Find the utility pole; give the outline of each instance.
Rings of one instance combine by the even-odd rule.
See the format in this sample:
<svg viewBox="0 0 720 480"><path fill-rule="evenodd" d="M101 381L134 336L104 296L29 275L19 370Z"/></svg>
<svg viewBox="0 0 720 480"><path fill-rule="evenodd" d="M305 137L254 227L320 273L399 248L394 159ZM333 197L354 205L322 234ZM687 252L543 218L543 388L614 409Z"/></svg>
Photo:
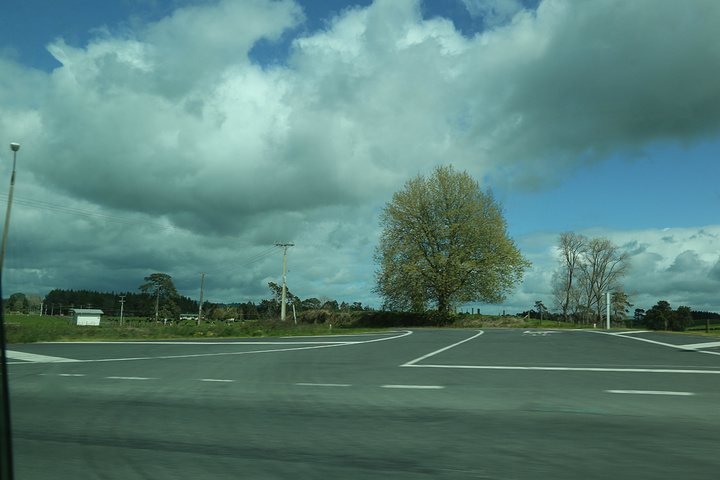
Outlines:
<svg viewBox="0 0 720 480"><path fill-rule="evenodd" d="M199 273L200 276L201 274L201 287L200 296L199 309L197 326L200 326L202 319L202 312L203 298L204 282L204 278L206 274L207 273Z"/></svg>
<svg viewBox="0 0 720 480"><path fill-rule="evenodd" d="M276 246L281 246L284 248L283 267L283 278L281 308L281 320L284 321L286 320L286 276L287 270L286 266L287 252L287 247L295 245L292 243L285 243L287 244L276 243Z"/></svg>
<svg viewBox="0 0 720 480"><path fill-rule="evenodd" d="M121 312L120 313L120 324L122 327L123 323L123 315L125 299L125 295L120 295Z"/></svg>

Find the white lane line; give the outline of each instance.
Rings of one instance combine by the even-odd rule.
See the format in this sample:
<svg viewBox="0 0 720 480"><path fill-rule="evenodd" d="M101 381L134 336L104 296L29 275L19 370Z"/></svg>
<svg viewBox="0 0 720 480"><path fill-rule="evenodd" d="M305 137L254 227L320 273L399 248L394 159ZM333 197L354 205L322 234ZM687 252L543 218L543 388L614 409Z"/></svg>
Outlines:
<svg viewBox="0 0 720 480"><path fill-rule="evenodd" d="M200 379L200 381L207 382L212 382L227 383L231 383L235 381L236 380L226 379L218 379L202 378L204 379Z"/></svg>
<svg viewBox="0 0 720 480"><path fill-rule="evenodd" d="M696 395L691 392L669 391L654 391L632 390L605 390L609 393L620 394L626 394L649 395L657 395L680 396L691 396Z"/></svg>
<svg viewBox="0 0 720 480"><path fill-rule="evenodd" d="M15 360L20 360L28 362L41 363L58 363L75 362L79 362L80 360L73 359L60 357L51 356L6 350L6 354L7 358Z"/></svg>
<svg viewBox="0 0 720 480"><path fill-rule="evenodd" d="M142 377L122 376L110 376L106 377L103 377L107 379L128 380L152 380L152 378L148 377Z"/></svg>
<svg viewBox="0 0 720 480"><path fill-rule="evenodd" d="M349 384L344 384L324 383L296 383L293 385L300 386L325 387L350 387L353 385Z"/></svg>
<svg viewBox="0 0 720 480"><path fill-rule="evenodd" d="M701 350L691 347L693 346L671 344L634 336L619 335L615 333L597 331L587 330L589 332L599 334L610 335L622 338L626 338L639 341L650 343L681 350L690 351L694 351L700 353L715 355L720 355L720 352L716 352Z"/></svg>
<svg viewBox="0 0 720 480"><path fill-rule="evenodd" d="M375 332L352 334L323 335L311 335L301 337L305 339L312 338L348 338L364 336L374 336L393 335L397 334L397 331L390 331L386 332ZM277 338L288 339L298 338L299 337L288 336Z"/></svg>
<svg viewBox="0 0 720 480"><path fill-rule="evenodd" d="M367 341L361 340L355 341L298 341L294 342L288 341L247 341L225 342L201 341L116 341L72 342L63 342L63 344L110 344L114 345L123 344L164 345L193 345L216 346L241 345L313 345L317 344L321 345L330 344L328 345L365 343ZM278 337L282 339L287 337Z"/></svg>
<svg viewBox="0 0 720 480"><path fill-rule="evenodd" d="M694 349L711 348L720 347L720 341L715 341L717 342L709 342L703 343L689 344L681 345L680 347L688 349Z"/></svg>
<svg viewBox="0 0 720 480"><path fill-rule="evenodd" d="M382 385L381 388L396 389L429 389L436 390L445 388L444 386L432 385Z"/></svg>
<svg viewBox="0 0 720 480"><path fill-rule="evenodd" d="M232 352L168 355L135 357L108 358L100 359L76 360L66 360L68 361L88 363L146 360L177 359L219 356L227 356L284 352L358 345L402 338L412 334L412 331L406 331L396 332L396 335L373 339L347 343L339 342L316 344L313 342L308 346L299 346L287 348L269 349ZM138 342L63 342L67 343L90 344L90 343L111 345L120 344L146 345L150 344L169 345L203 345L207 346L222 345L236 345L240 344L255 345L259 343L252 342L147 342L142 341ZM278 345L295 345L291 342L269 342L269 344ZM19 365L24 363L18 362L13 362L13 364Z"/></svg>
<svg viewBox="0 0 720 480"><path fill-rule="evenodd" d="M58 376L67 377L83 377L87 375L83 374L70 374L66 373L62 374L58 374Z"/></svg>
<svg viewBox="0 0 720 480"><path fill-rule="evenodd" d="M693 374L720 374L720 370L702 370L680 369L660 369L638 368L615 368L593 367L544 367L522 366L504 366L482 365L410 365L406 364L402 367L427 368L468 369L491 370L500 370L555 371L602 372L639 373L670 373Z"/></svg>
<svg viewBox="0 0 720 480"><path fill-rule="evenodd" d="M478 337L484 333L483 331L478 331L480 332L473 336L451 345L442 348L413 360L402 365L403 367L408 366L415 366L415 364L422 361L435 355L443 352L461 344L469 341L474 339Z"/></svg>

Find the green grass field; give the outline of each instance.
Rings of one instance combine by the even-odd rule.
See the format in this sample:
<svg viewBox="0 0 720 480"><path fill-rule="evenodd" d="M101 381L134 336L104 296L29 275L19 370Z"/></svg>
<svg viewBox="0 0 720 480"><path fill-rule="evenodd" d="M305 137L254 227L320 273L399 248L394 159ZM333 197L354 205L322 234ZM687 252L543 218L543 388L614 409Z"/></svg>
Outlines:
<svg viewBox="0 0 720 480"><path fill-rule="evenodd" d="M268 321L250 321L243 323L220 323L197 326L192 324L170 325L157 324L139 319L127 319L121 327L115 319L104 319L100 326L80 326L72 324L72 318L68 317L25 315L5 315L6 340L8 344L43 342L122 340L154 340L163 339L264 337L321 335L331 333L357 333L368 329L350 329L332 328L328 325L320 324L304 324L296 325L292 322Z"/></svg>

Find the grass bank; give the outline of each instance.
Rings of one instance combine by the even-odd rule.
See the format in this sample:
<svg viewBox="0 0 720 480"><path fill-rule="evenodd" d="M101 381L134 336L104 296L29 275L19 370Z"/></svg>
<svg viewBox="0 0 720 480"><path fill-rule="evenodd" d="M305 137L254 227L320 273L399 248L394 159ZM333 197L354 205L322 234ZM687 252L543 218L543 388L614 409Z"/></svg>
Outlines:
<svg viewBox="0 0 720 480"><path fill-rule="evenodd" d="M512 316L456 315L442 317L435 314L421 314L365 311L349 312L333 312L321 310L300 313L297 324L290 320L282 322L278 319L273 319L226 323L222 322L207 323L197 326L192 321L165 325L136 318L124 319L124 324L120 325L118 319L104 317L100 326L74 326L70 317L26 315L5 315L6 340L9 344L44 342L83 341L140 340L269 337L325 335L330 334L348 334L389 329L433 327L458 328L489 328L493 327L516 328L579 328L575 325L569 324L559 325L555 322L526 321Z"/></svg>
<svg viewBox="0 0 720 480"><path fill-rule="evenodd" d="M528 328L570 329L592 328L592 326L544 320L523 319L512 316L496 316L461 314L446 316L393 312L367 311L352 311L346 312L319 310L299 313L297 325L291 320L283 322L278 319L269 319L227 323L221 322L207 323L197 326L192 322L164 325L138 318L125 319L124 325L119 325L118 319L104 318L100 326L74 326L70 317L21 315L5 315L6 340L9 344L45 342L81 341L143 340L268 337L323 335L332 334L348 334L402 328ZM685 333L704 334L700 330ZM720 329L709 334L720 335Z"/></svg>
<svg viewBox="0 0 720 480"><path fill-rule="evenodd" d="M6 340L8 344L47 342L80 341L145 340L215 338L237 338L324 335L330 333L358 333L368 329L341 328L320 324L300 324L296 325L292 322L281 322L277 320L238 322L226 324L222 322L204 324L199 327L191 324L177 325L166 325L143 321L131 320L122 326L111 320L104 320L100 326L81 326L72 324L72 319L65 317L22 315L5 315Z"/></svg>

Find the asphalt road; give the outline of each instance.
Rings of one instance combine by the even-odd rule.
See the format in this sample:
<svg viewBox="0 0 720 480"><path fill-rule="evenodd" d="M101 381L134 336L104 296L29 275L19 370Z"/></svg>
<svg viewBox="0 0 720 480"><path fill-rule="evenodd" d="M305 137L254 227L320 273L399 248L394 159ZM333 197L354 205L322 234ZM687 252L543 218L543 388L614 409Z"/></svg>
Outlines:
<svg viewBox="0 0 720 480"><path fill-rule="evenodd" d="M170 342L127 342L11 345L8 351L16 478L22 479L371 479L591 479L595 478L672 479L708 479L720 476L720 343L704 337L645 332L608 334L600 331L464 330L416 330L360 336Z"/></svg>

